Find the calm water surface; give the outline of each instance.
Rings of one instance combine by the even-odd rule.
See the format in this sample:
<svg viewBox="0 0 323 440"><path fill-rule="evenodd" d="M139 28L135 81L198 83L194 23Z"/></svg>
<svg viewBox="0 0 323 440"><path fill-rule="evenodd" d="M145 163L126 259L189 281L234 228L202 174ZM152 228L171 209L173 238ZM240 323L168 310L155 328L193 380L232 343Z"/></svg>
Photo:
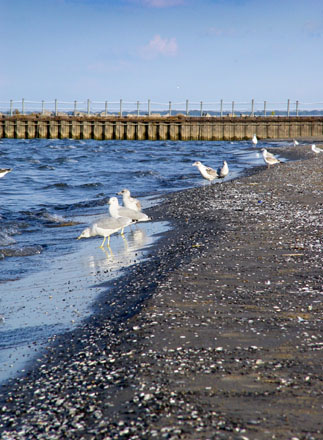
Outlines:
<svg viewBox="0 0 323 440"><path fill-rule="evenodd" d="M0 144L0 168L13 168L13 171L0 180L1 197L0 216L0 381L13 376L22 370L27 360L38 353L41 343L56 334L72 328L91 313L91 305L102 289L99 284L118 275L130 265L145 258L157 234L167 229L167 223L142 223L127 232L125 241L118 235L111 238L112 255L108 255L98 247L102 241L101 237L79 241L75 238L90 223L108 213L107 200L125 187L141 200L144 208L158 202L158 196L170 192L201 185L205 183L192 163L197 160L216 168L226 159L230 168L230 179L239 176L248 168L264 164L260 154L261 142L254 149L250 142L211 142L131 141L19 140L1 139Z"/></svg>

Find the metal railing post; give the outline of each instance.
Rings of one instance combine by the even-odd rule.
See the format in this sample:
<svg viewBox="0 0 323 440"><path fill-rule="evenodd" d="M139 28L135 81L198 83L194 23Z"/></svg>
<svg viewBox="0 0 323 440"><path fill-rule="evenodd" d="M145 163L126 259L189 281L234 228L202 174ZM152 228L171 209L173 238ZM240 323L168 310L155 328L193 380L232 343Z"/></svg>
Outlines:
<svg viewBox="0 0 323 440"><path fill-rule="evenodd" d="M287 98L286 114L288 118L294 115L299 116L300 114L300 100L295 100L295 111L293 101ZM270 101L268 111L268 101L263 101L263 115L266 116L270 113ZM25 115L27 110L26 105L27 101L23 98L21 100L21 114ZM151 99L147 99L147 112L150 117L153 113ZM43 116L46 111L45 100L41 100L40 102L36 102L36 105L42 104L40 112ZM200 101L200 111L199 111L201 118L207 114L204 110L204 101ZM251 109L250 116L255 116L256 109L255 108L255 100L251 99ZM58 106L58 100L54 98L54 115L58 116L59 111ZM87 98L87 114L91 115L93 111L91 108L91 100ZM224 108L224 100L220 99L220 116L223 117L225 109ZM189 106L189 100L186 98L185 105L185 113L188 117L190 113ZM13 100L11 98L9 104L9 110L6 110L8 114L13 115ZM231 101L231 113L234 118L235 115L236 108L235 105L235 101ZM120 116L123 117L123 100L120 98ZM74 100L74 108L73 113L75 117L77 113L77 100ZM104 115L108 116L108 101L105 101L105 107ZM140 101L137 101L137 116L140 116ZM172 116L172 101L169 101L169 116ZM261 109L259 107L258 114L262 113ZM84 101L80 107L83 108ZM239 112L239 102L237 108ZM35 107L31 107L31 112ZM271 114L275 114L274 110ZM183 107L181 111L184 111Z"/></svg>
<svg viewBox="0 0 323 440"><path fill-rule="evenodd" d="M287 104L287 115L289 118L290 114L290 99L288 99Z"/></svg>

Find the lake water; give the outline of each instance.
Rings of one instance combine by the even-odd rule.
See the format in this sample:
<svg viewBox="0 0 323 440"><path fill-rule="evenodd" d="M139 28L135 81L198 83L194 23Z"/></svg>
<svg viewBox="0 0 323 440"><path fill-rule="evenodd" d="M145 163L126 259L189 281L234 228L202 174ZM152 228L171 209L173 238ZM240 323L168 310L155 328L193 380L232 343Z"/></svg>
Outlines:
<svg viewBox="0 0 323 440"><path fill-rule="evenodd" d="M250 142L233 142L109 141L47 140L41 139L25 140L1 139L0 144L0 168L13 168L13 171L0 180L1 195L0 218L0 382L16 375L23 369L26 362L37 355L43 342L80 324L82 320L91 314L91 306L102 289L98 284L118 276L130 265L145 258L157 235L168 228L168 224L156 222L141 223L136 227L126 229L126 241L117 234L111 238L112 255L99 248L102 237L85 240L75 240L81 231L89 224L108 213L107 200L123 188L128 188L134 196L140 198L144 209L158 202L158 197L166 193L205 184L198 171L192 164L196 159L216 169L226 159L230 169L229 179L243 174L247 168L264 165L260 152L261 141L255 149ZM267 147L278 145L266 143Z"/></svg>

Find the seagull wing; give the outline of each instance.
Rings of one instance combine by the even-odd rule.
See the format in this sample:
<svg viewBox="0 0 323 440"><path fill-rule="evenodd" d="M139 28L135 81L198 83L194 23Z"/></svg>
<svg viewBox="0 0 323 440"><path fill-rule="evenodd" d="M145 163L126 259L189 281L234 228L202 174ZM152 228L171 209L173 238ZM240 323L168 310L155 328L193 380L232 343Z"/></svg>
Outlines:
<svg viewBox="0 0 323 440"><path fill-rule="evenodd" d="M280 163L280 160L273 156L268 157L266 159L267 163L271 164Z"/></svg>
<svg viewBox="0 0 323 440"><path fill-rule="evenodd" d="M129 201L132 202L130 203L136 207L135 209L138 211L141 211L142 207L141 209L141 204L139 200L135 198L131 197L129 197Z"/></svg>
<svg viewBox="0 0 323 440"><path fill-rule="evenodd" d="M119 207L118 212L119 215L125 217L132 219L130 220L143 221L147 221L151 219L145 214L141 212L133 210L133 209L123 207Z"/></svg>
<svg viewBox="0 0 323 440"><path fill-rule="evenodd" d="M271 153L267 151L266 152L266 157L269 158L275 158L275 156Z"/></svg>
<svg viewBox="0 0 323 440"><path fill-rule="evenodd" d="M120 229L130 225L132 219L123 217L116 218L110 217L105 217L103 218L102 218L96 222L97 227L105 229Z"/></svg>
<svg viewBox="0 0 323 440"><path fill-rule="evenodd" d="M208 167L206 167L205 170L210 176L215 177L219 177L218 174L218 172L212 168Z"/></svg>

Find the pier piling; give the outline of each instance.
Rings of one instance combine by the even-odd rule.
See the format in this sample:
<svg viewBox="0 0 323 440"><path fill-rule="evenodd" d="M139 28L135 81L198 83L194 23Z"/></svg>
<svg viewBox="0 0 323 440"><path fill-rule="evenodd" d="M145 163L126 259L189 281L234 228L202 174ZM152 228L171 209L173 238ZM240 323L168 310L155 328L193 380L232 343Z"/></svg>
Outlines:
<svg viewBox="0 0 323 440"><path fill-rule="evenodd" d="M229 116L217 117L190 117L186 115L154 117L153 115L144 117L133 116L129 117L111 116L94 117L90 116L82 117L73 115L69 116L63 116L27 115L16 114L5 116L0 116L0 138L46 138L50 139L61 138L107 140L168 140L179 141L200 140L215 141L246 140L251 139L255 133L259 139L323 138L323 116L313 117L276 117L272 116L262 117ZM119 109L122 114L122 102Z"/></svg>

